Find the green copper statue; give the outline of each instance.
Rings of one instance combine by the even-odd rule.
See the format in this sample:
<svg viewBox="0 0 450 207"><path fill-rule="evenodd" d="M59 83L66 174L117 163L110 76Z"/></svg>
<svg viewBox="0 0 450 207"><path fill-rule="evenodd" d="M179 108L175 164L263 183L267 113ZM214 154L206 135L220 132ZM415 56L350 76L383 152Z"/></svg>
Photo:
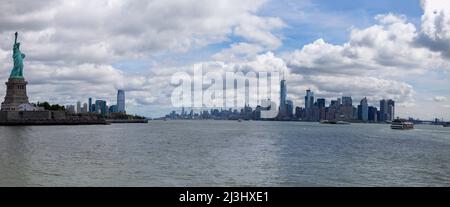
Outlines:
<svg viewBox="0 0 450 207"><path fill-rule="evenodd" d="M23 79L23 59L25 58L25 54L21 53L20 48L20 44L21 43L17 42L18 33L16 31L15 36L15 40L13 50L13 54L14 66L11 72L10 77L10 78L17 79Z"/></svg>

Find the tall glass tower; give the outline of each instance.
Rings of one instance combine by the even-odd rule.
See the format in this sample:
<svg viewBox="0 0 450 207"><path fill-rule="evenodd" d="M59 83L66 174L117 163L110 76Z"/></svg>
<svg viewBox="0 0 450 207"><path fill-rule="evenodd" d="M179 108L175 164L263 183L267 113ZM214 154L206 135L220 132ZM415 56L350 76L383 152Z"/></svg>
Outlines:
<svg viewBox="0 0 450 207"><path fill-rule="evenodd" d="M88 112L93 112L92 102L92 98L90 97L88 100L88 106L89 104L88 108Z"/></svg>
<svg viewBox="0 0 450 207"><path fill-rule="evenodd" d="M306 117L309 121L310 120L313 118L313 109L312 111L314 104L314 93L310 90L309 89L306 91L305 102L305 107Z"/></svg>
<svg viewBox="0 0 450 207"><path fill-rule="evenodd" d="M286 99L287 91L286 86L286 82L283 78L280 83L280 104L279 113L282 117L286 115Z"/></svg>
<svg viewBox="0 0 450 207"><path fill-rule="evenodd" d="M395 119L395 101L394 101L390 99L388 100L384 99L380 101L380 121L391 121Z"/></svg>
<svg viewBox="0 0 450 207"><path fill-rule="evenodd" d="M119 91L118 89L117 98L117 108L118 112L123 113L125 113L126 112L125 107L125 91L120 89Z"/></svg>
<svg viewBox="0 0 450 207"><path fill-rule="evenodd" d="M368 121L369 112L368 107L368 102L366 97L362 99L360 103L361 107L361 120L364 121Z"/></svg>

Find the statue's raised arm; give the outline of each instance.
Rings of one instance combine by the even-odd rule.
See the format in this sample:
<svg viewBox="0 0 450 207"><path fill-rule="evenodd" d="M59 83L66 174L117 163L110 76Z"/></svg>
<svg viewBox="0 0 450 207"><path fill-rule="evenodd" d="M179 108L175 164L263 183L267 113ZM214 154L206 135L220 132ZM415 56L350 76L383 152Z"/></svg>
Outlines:
<svg viewBox="0 0 450 207"><path fill-rule="evenodd" d="M18 32L15 32L15 38L14 45L16 45L17 44Z"/></svg>

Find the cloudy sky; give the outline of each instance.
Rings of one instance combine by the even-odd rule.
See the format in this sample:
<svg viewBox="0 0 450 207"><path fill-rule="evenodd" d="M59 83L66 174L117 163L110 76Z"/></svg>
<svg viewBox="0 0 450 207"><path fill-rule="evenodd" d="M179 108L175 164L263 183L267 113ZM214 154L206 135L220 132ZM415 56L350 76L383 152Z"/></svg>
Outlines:
<svg viewBox="0 0 450 207"><path fill-rule="evenodd" d="M334 98L350 94L356 101L365 96L378 108L378 99L391 98L397 100L397 114L404 117L412 116L424 119L439 117L450 118L450 0L362 0L358 1L344 0L177 0L156 1L148 0L89 0L69 1L47 0L38 1L26 0L0 0L0 79L6 81L12 67L11 52L14 32L19 31L22 52L26 54L24 74L29 83L28 88L30 101L48 101L61 104L75 104L76 100L86 101L88 97L116 102L116 89L123 88L127 94L127 112L154 117L170 112L170 95L174 87L170 83L171 74L182 71L190 72L193 65L204 65L207 71L287 71L288 96L297 105L302 105L306 89L311 88L317 97ZM5 95L4 85L0 97Z"/></svg>

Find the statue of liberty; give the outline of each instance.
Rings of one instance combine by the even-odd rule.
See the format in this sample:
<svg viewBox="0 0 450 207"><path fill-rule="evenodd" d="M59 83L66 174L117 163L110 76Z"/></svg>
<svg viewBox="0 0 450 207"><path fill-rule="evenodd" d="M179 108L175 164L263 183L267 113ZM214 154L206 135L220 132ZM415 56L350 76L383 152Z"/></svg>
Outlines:
<svg viewBox="0 0 450 207"><path fill-rule="evenodd" d="M16 31L15 36L15 40L13 50L13 54L14 66L12 70L9 78L16 79L23 79L23 59L25 58L25 54L21 53L20 48L20 44L21 43L17 42L18 33Z"/></svg>

